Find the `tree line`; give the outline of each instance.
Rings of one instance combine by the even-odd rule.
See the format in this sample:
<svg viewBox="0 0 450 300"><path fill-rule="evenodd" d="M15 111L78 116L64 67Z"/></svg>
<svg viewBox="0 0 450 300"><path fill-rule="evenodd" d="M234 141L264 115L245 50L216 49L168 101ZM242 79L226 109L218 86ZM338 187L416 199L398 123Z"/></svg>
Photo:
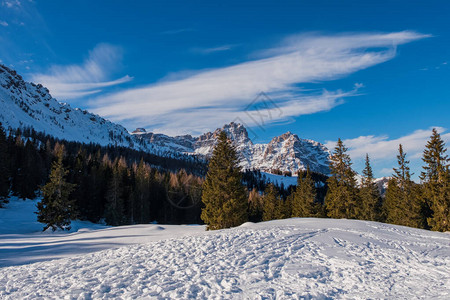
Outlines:
<svg viewBox="0 0 450 300"><path fill-rule="evenodd" d="M267 182L263 174L257 170L241 172L235 148L224 133L220 134L212 157L207 167L204 161L191 157L184 158L163 157L126 148L61 141L30 129L10 131L8 137L0 125L0 206L12 194L24 199L42 196L38 209L38 220L45 224L45 228L69 228L70 219L77 218L94 222L104 222L111 225L119 225L155 222L174 224L204 222L210 230L236 226L248 220L255 222L294 217L322 217L370 220L441 231L450 231L450 180L449 161L444 143L438 132L434 129L423 154L424 166L420 176L421 184L411 180L411 174L403 147L399 145L398 163L383 198L375 183L368 154L360 185L346 149L340 138L330 158L330 177L307 170L298 172L297 186L286 187Z"/></svg>
<svg viewBox="0 0 450 300"><path fill-rule="evenodd" d="M119 225L155 222L172 224L189 223L199 223L201 206L200 196L203 179L202 174L206 167L205 163L189 156L185 160L167 157L159 157L151 154L120 147L102 147L98 145L63 141L31 131L10 131L8 136L0 125L0 206L11 194L23 199L32 199L38 196L42 197L38 210L38 220L45 224L45 228L69 228L70 219L77 218L94 222L104 222L111 225Z"/></svg>
<svg viewBox="0 0 450 300"><path fill-rule="evenodd" d="M393 169L394 173L388 184L385 197L381 195L374 178L369 156L366 156L361 183L357 182L356 173L352 168L351 158L340 138L330 158L330 175L324 186L320 185L316 175L308 170L298 172L297 187L290 187L288 192L273 184L264 185L257 179L261 176L247 172L243 174L239 171L236 149L223 132L219 137L219 141L211 159L205 181L202 198L204 206L201 217L210 230L237 226L247 221L257 222L294 217L322 217L355 219L385 222L394 224L439 231L450 231L450 179L449 160L446 154L445 144L437 131L434 129L423 153L424 166L420 176L421 183L415 183L412 179L408 160L401 144L397 158L398 166ZM244 176L247 189L243 188L242 181Z"/></svg>

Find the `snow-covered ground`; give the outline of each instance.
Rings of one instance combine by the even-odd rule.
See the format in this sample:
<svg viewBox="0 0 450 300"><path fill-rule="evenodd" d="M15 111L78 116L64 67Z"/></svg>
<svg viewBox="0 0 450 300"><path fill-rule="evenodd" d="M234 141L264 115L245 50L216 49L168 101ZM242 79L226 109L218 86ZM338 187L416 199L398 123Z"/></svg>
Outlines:
<svg viewBox="0 0 450 300"><path fill-rule="evenodd" d="M336 299L450 299L450 234L433 232L379 223L349 220L317 219L306 218L266 222L257 224L247 223L237 228L206 233L203 226L140 225L109 228L79 230L71 233L5 233L0 235L0 254L3 266L0 270L0 299L33 299L37 298L76 299L133 299L137 298L222 299ZM3 218L7 209L0 209ZM64 258L53 260L61 253ZM0 231L6 225L0 222ZM24 258L29 254L31 259Z"/></svg>
<svg viewBox="0 0 450 300"><path fill-rule="evenodd" d="M286 188L291 185L297 185L297 176L290 176L278 175L265 172L260 172L266 177L266 181L269 182L280 185L281 185L282 182L283 184Z"/></svg>
<svg viewBox="0 0 450 300"><path fill-rule="evenodd" d="M93 223L86 221L72 221L70 232L54 231L49 230L42 232L43 225L36 221L36 205L39 200L22 200L12 197L6 207L0 210L0 267L26 264L66 257L71 257L87 253L129 245L146 243L163 239L199 234L205 234L205 226L195 225L141 225L112 227Z"/></svg>

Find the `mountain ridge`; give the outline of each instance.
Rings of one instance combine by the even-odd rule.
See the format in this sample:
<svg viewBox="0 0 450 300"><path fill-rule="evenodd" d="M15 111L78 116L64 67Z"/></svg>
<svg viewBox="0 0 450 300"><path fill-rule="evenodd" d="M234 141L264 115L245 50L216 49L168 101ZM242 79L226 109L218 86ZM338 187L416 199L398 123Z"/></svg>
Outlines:
<svg viewBox="0 0 450 300"><path fill-rule="evenodd" d="M130 132L121 125L110 121L100 116L78 108L72 108L69 104L60 102L51 96L50 91L44 86L26 81L14 70L0 64L0 121L6 129L13 129L32 127L35 131L44 133L64 140L86 143L94 143L104 146L121 146L156 154L162 156L195 155L206 159L211 156L219 133L223 130L234 143L241 158L241 168L246 169L257 169L268 172L278 171L295 173L308 167L313 171L328 174L328 157L330 153L325 146L312 140L302 139L289 131L284 134L273 138L268 144L254 144L249 137L247 130L243 125L232 122L214 131L205 133L197 137L186 135L172 137L162 134L147 132L142 127Z"/></svg>
<svg viewBox="0 0 450 300"><path fill-rule="evenodd" d="M50 91L42 85L24 81L22 77L15 71L5 66L0 64L0 105L2 109L0 113L0 121L7 130L9 128L14 129L28 127L32 127L37 131L70 141L77 141L87 143L96 143L103 146L108 145L115 145L133 148L142 148L135 143L140 141L132 137L124 127L85 110L77 108L72 108L69 104L59 102L51 96Z"/></svg>
<svg viewBox="0 0 450 300"><path fill-rule="evenodd" d="M131 133L140 138L162 147L170 148L174 151L183 151L188 154L210 157L217 141L217 135L224 130L228 137L235 145L241 159L241 167L244 169L257 169L270 172L274 170L295 173L301 170L306 170L308 166L312 171L329 174L329 162L328 158L330 154L329 150L325 146L318 142L306 139L302 139L289 131L279 136L275 137L267 144L254 144L248 136L247 129L241 124L232 122L212 132L205 133L197 137L193 137L189 135L171 137L163 134L157 134L150 132L143 132L142 127L136 130Z"/></svg>

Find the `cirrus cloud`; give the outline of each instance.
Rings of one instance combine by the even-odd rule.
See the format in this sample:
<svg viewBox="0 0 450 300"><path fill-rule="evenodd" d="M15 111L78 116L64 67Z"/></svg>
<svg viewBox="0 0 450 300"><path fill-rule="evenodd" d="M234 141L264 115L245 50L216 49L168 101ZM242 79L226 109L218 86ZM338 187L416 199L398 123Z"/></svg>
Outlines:
<svg viewBox="0 0 450 300"><path fill-rule="evenodd" d="M57 65L51 66L47 73L41 73L31 74L31 80L45 85L51 92L53 96L60 99L74 99L102 92L104 88L124 83L133 79L127 75L114 80L108 80L122 60L122 50L118 47L107 44L98 44L93 50L89 52L88 58L80 65L71 65L65 66Z"/></svg>
<svg viewBox="0 0 450 300"><path fill-rule="evenodd" d="M397 46L403 44L424 38L429 36L410 31L391 33L344 34L334 36L314 35L302 35L290 37L277 47L259 53L257 59L222 68L199 71L178 79L164 81L100 96L90 101L90 109L115 121L124 123L130 127L145 127L168 133L190 133L203 130L209 130L237 118L245 120L245 107L261 92L265 92L285 113L271 121L275 122L286 118L328 110L341 103L343 97L356 95L356 91L326 91L310 93L299 89L298 84L333 80L387 61L395 57Z"/></svg>
<svg viewBox="0 0 450 300"><path fill-rule="evenodd" d="M418 129L413 132L397 138L391 138L387 135L381 135L377 136L373 135L366 136L362 136L355 138L343 140L344 145L348 148L348 152L355 164L355 169L360 172L364 166L364 160L366 153L369 154L371 160L372 160L375 173L378 176L392 175L394 167L397 167L396 156L398 153L399 144L402 144L403 148L407 155L407 159L411 164L411 169L414 174L413 179L418 180L418 176L422 163L421 158L427 142L430 138L433 127L437 130L444 142L448 145L450 144L450 132L445 128L437 126L433 126L427 129ZM331 150L336 146L336 141L329 141L324 145Z"/></svg>
<svg viewBox="0 0 450 300"><path fill-rule="evenodd" d="M344 145L350 150L348 152L351 157L356 159L365 157L366 153L368 153L372 159L385 159L391 157L395 157L397 154L399 144L402 144L409 157L413 159L420 158L424 149L425 145L431 134L432 128L435 128L441 135L442 139L446 142L450 142L450 133L445 128L437 126L433 126L427 129L418 129L411 133L401 137L393 139L391 139L386 135L377 136L373 135L365 136L361 136L356 138L343 140ZM329 141L325 144L329 149L333 149L336 145L336 141Z"/></svg>

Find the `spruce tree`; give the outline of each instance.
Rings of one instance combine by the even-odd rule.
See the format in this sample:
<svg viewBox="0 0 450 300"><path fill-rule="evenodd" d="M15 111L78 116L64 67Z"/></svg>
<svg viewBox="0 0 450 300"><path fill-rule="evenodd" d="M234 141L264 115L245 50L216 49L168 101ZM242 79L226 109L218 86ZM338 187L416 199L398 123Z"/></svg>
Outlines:
<svg viewBox="0 0 450 300"><path fill-rule="evenodd" d="M136 171L135 188L133 192L133 203L129 206L131 206L131 223L148 223L150 220L150 214L149 210L150 204L150 167L144 163L142 158L138 166L137 164Z"/></svg>
<svg viewBox="0 0 450 300"><path fill-rule="evenodd" d="M315 187L314 182L311 177L310 169L308 168L306 172L300 171L298 175L297 183L297 187L292 201L292 212L291 217L321 217L322 215L321 204L316 202L316 196L317 196Z"/></svg>
<svg viewBox="0 0 450 300"><path fill-rule="evenodd" d="M263 198L260 194L256 188L253 188L249 193L248 202L249 208L248 206L249 216L249 221L254 222L259 222L262 220L263 210Z"/></svg>
<svg viewBox="0 0 450 300"><path fill-rule="evenodd" d="M56 157L56 161L52 163L51 174L50 172L49 181L42 188L43 199L37 204L38 212L38 221L45 224L43 230L50 228L54 231L58 228L65 230L70 230L71 219L76 218L76 210L74 205L74 201L69 198L76 185L66 182L66 177L68 173L63 164L64 152L65 150L63 145L55 147Z"/></svg>
<svg viewBox="0 0 450 300"><path fill-rule="evenodd" d="M247 197L245 188L241 183L242 175L240 169L238 156L235 148L227 138L226 133L222 131L218 137L218 142L214 150L208 166L208 172L203 186L202 201L204 205L201 214L201 218L207 226L207 230L213 230L227 228L237 226L247 221Z"/></svg>
<svg viewBox="0 0 450 300"><path fill-rule="evenodd" d="M392 179L389 181L385 199L384 208L386 216L386 221L389 223L406 226L420 228L425 228L424 219L422 213L423 207L423 203L420 198L420 186L416 185L411 179L411 175L409 166L409 162L406 158L406 154L403 150L401 143L399 146L399 153L397 157L398 168L394 168L394 173Z"/></svg>
<svg viewBox="0 0 450 300"><path fill-rule="evenodd" d="M263 218L262 216L263 221L267 221L279 219L284 219L284 210L283 201L280 197L278 192L275 186L271 182L266 188L264 195L263 202Z"/></svg>
<svg viewBox="0 0 450 300"><path fill-rule="evenodd" d="M17 189L17 192L20 198L25 199L25 198L32 199L36 198L36 192L41 184L40 171L38 167L39 165L40 158L38 155L37 150L34 144L31 140L27 140L24 147L23 152L22 164L20 166L20 171L18 175L20 184Z"/></svg>
<svg viewBox="0 0 450 300"><path fill-rule="evenodd" d="M374 182L373 172L370 164L370 160L368 154L366 154L365 165L363 172L363 176L360 189L361 207L361 212L360 217L365 220L377 221L381 221L381 196L377 186Z"/></svg>
<svg viewBox="0 0 450 300"><path fill-rule="evenodd" d="M283 202L283 218L290 218L292 215L292 206L294 195L294 194L292 191L290 194L286 196L286 198Z"/></svg>
<svg viewBox="0 0 450 300"><path fill-rule="evenodd" d="M450 231L450 184L449 161L448 156L444 153L447 151L445 144L437 130L434 128L424 151L422 159L424 162L423 170L420 177L423 182L424 188L424 196L432 211L432 215L427 220L428 225L430 226L432 230L441 231Z"/></svg>
<svg viewBox="0 0 450 300"><path fill-rule="evenodd" d="M356 174L351 167L352 163L350 157L347 153L347 149L339 138L337 144L330 158L330 169L331 177L327 180L328 184L328 190L325 199L325 203L328 216L332 218L356 218L359 216L360 208L360 200L358 196L357 187L355 176Z"/></svg>
<svg viewBox="0 0 450 300"><path fill-rule="evenodd" d="M10 190L10 157L8 152L8 148L6 136L5 132L0 122L0 207L2 207L2 203L6 200L9 194Z"/></svg>
<svg viewBox="0 0 450 300"><path fill-rule="evenodd" d="M112 172L112 176L109 182L107 191L106 196L105 219L106 223L113 226L122 225L126 223L125 212L125 201L124 197L126 188L124 184L126 173L127 173L126 166L123 160L116 159L113 168Z"/></svg>

